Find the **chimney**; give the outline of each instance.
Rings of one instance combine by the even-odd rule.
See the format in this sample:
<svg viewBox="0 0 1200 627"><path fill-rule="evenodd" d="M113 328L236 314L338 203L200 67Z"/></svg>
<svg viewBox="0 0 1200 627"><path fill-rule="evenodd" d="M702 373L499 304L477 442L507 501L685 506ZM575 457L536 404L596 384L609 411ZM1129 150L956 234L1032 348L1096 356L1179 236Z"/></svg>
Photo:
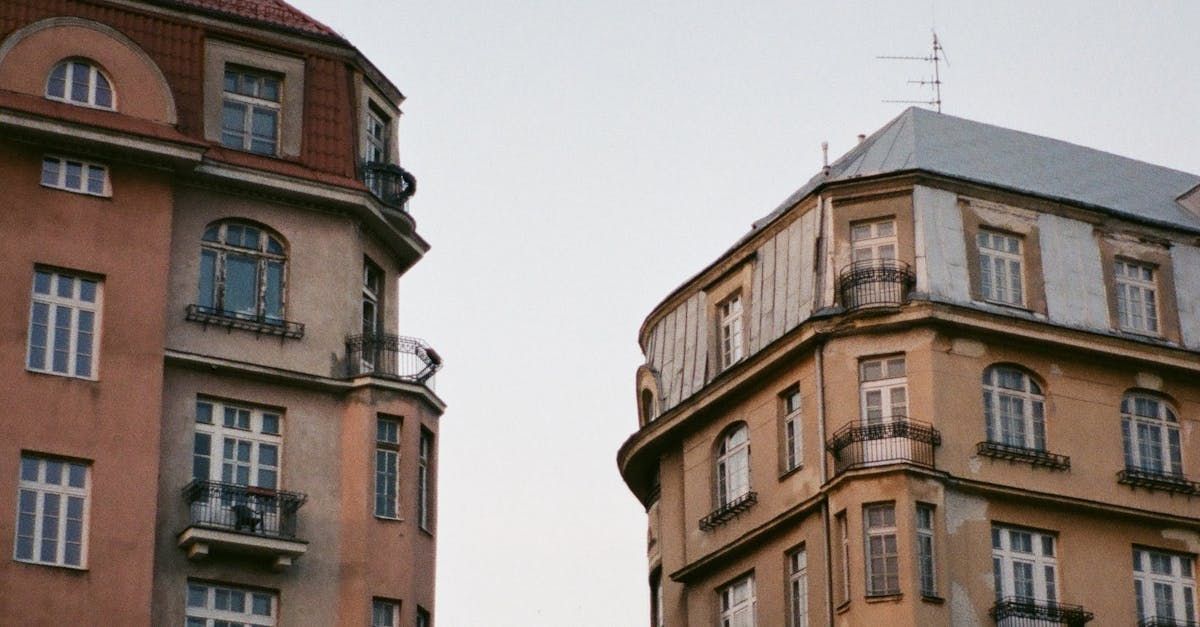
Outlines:
<svg viewBox="0 0 1200 627"><path fill-rule="evenodd" d="M828 159L828 141L822 141L821 145L823 156L823 170L824 174L828 175L830 171Z"/></svg>
<svg viewBox="0 0 1200 627"><path fill-rule="evenodd" d="M857 135L858 144L859 143L863 143L861 142L865 141L866 135L861 133Z"/></svg>

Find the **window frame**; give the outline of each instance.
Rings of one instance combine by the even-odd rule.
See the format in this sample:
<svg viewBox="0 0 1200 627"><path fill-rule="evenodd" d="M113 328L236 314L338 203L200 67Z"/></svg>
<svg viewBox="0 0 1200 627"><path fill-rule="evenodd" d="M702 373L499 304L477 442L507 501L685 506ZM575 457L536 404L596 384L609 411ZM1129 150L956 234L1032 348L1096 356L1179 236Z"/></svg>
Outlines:
<svg viewBox="0 0 1200 627"><path fill-rule="evenodd" d="M895 502L866 504L863 507L864 558L865 576L865 595L869 597L893 596L901 594L899 570L899 554L898 531ZM872 519L873 512L880 512L883 516L877 525ZM890 525L887 519L890 514Z"/></svg>
<svg viewBox="0 0 1200 627"><path fill-rule="evenodd" d="M220 143L223 147L259 155L273 157L279 156L283 129L282 118L284 109L283 104L285 76L268 70L231 63L226 63L224 69L222 84L220 123ZM254 129L254 121L257 113L269 113L273 119L270 151L266 151L255 149L255 143L268 141L261 136L256 136ZM244 108L241 115L242 129L229 129L225 123L225 115L230 104ZM274 89L277 97L273 99L257 94L261 87L269 84L274 81ZM244 79L251 79L256 86L253 95L240 91ZM240 137L240 145L234 145L226 141L227 135ZM230 92L227 85L232 74L235 79L235 90Z"/></svg>
<svg viewBox="0 0 1200 627"><path fill-rule="evenodd" d="M192 473L193 479L233 485L281 491L283 482L284 470L285 414L282 410L199 395L196 400L195 418L193 422ZM238 444L247 443L249 447L248 459L225 460L225 445L229 439ZM263 461L263 446L274 447L276 462L272 465ZM200 455L202 435L209 440L208 455ZM232 479L225 479L226 461L233 461ZM263 485L263 473L274 473L273 485ZM241 482L237 475L243 465L247 467L245 484ZM272 418L275 422L277 434L264 430ZM244 412L247 427L236 426ZM236 424L232 426L226 423L231 411ZM208 472L202 477L199 470L206 465ZM207 414L208 422L202 419Z"/></svg>
<svg viewBox="0 0 1200 627"><path fill-rule="evenodd" d="M17 562L87 571L89 550L90 496L92 484L91 461L73 459L22 451L19 459L17 493L14 500L16 519L14 526L13 559ZM54 518L53 556L45 558L47 540L45 525L50 518ZM75 520L78 527L78 540L72 543L69 539L70 520ZM78 545L77 561L71 562L67 554L70 543ZM48 515L46 504L50 496L55 497L55 516ZM51 464L57 464L59 481L55 483L50 480ZM29 554L23 557L21 541L24 536L29 539ZM21 533L28 520L25 516L32 516L33 529L24 529L33 535ZM74 469L80 469L82 485L74 485ZM78 516L71 517L72 502L79 502ZM26 494L33 494L32 510L27 508ZM28 477L31 464L33 468L33 478Z"/></svg>
<svg viewBox="0 0 1200 627"><path fill-rule="evenodd" d="M1049 532L997 523L991 525L991 537L994 592L997 600L1009 597L1023 597L1039 603L1056 603L1061 598L1057 562L1057 535ZM1028 583L1033 592L1032 596L1019 593L1016 589L1017 585L1016 567L1017 562L1030 567ZM1012 549L1014 534L1024 534L1030 537L1030 551ZM1048 545L1050 555L1046 555ZM1051 576L1047 578L1048 568Z"/></svg>
<svg viewBox="0 0 1200 627"><path fill-rule="evenodd" d="M433 504L432 471L434 460L434 446L435 442L433 432L422 426L418 440L417 471L417 522L419 529L432 534L433 524Z"/></svg>
<svg viewBox="0 0 1200 627"><path fill-rule="evenodd" d="M394 117L385 111L385 108L377 104L374 98L368 97L364 114L363 139L363 152L362 159L365 164L387 164L392 162L393 125Z"/></svg>
<svg viewBox="0 0 1200 627"><path fill-rule="evenodd" d="M984 369L981 379L986 436L987 442L1017 447L1032 451L1048 452L1045 411L1046 395L1043 387L1037 378L1023 368L1007 364L993 364ZM1020 416L1009 414L1006 420L1010 428L1016 424L1012 420L1019 418L1021 431L1005 432L1006 416L1002 408L1007 403L1009 407L1019 402L1021 409ZM1020 377L1021 385L1019 389L1005 385L1003 376L1013 374ZM1020 442L1016 442L1016 435L1021 435Z"/></svg>
<svg viewBox="0 0 1200 627"><path fill-rule="evenodd" d="M750 435L748 426L742 421L727 428L720 436L714 466L716 473L716 500L718 508L724 506L751 492L750 451ZM734 438L741 433L745 435L740 441Z"/></svg>
<svg viewBox="0 0 1200 627"><path fill-rule="evenodd" d="M400 627L402 603L398 600L380 597L372 597L372 618L371 627Z"/></svg>
<svg viewBox="0 0 1200 627"><path fill-rule="evenodd" d="M852 590L851 581L850 550L850 541L848 531L848 517L847 510L842 510L834 516L840 543L840 562L841 600L839 606L850 603Z"/></svg>
<svg viewBox="0 0 1200 627"><path fill-rule="evenodd" d="M1159 279L1160 274L1158 265L1122 257L1116 257L1112 263L1117 327L1120 331L1157 337L1162 335L1161 309ZM1136 317L1141 320L1141 324L1134 324L1135 315L1130 310L1134 304L1130 298L1134 293L1138 294L1140 310ZM1131 271L1142 275L1148 273L1149 279L1142 276L1130 276Z"/></svg>
<svg viewBox="0 0 1200 627"><path fill-rule="evenodd" d="M909 396L907 390L907 361L905 353L863 358L859 361L858 369L859 377L861 422L865 426L890 423L894 421L908 419ZM872 414L871 394L879 394L878 417ZM871 364L879 364L879 376L874 376L867 371ZM896 399L897 391L902 399L898 404Z"/></svg>
<svg viewBox="0 0 1200 627"><path fill-rule="evenodd" d="M719 302L716 306L718 353L720 358L720 370L723 371L746 358L745 335L745 309L742 299L741 291L736 291Z"/></svg>
<svg viewBox="0 0 1200 627"><path fill-rule="evenodd" d="M30 291L30 315L27 329L25 367L27 371L92 381L99 380L99 351L102 339L103 279L98 276L35 265ZM57 369L56 355L61 349L56 345L63 330L68 334L64 370ZM71 296L60 295L62 283L65 279L71 280ZM34 345L38 327L44 327L44 346ZM66 326L62 326L60 316L63 311L69 312ZM45 292L38 292L42 276L46 277ZM91 331L83 331L83 320L90 320ZM89 353L80 352L86 335ZM91 288L91 301L86 299L89 284ZM44 311L44 317L39 317L39 311ZM81 363L87 363L82 373Z"/></svg>
<svg viewBox="0 0 1200 627"><path fill-rule="evenodd" d="M751 572L736 579L718 589L718 606L721 623L721 627L756 627L756 597L754 573ZM744 598L735 598L735 592L744 585L747 592Z"/></svg>
<svg viewBox="0 0 1200 627"><path fill-rule="evenodd" d="M807 556L806 547L802 544L786 554L788 582L788 627L809 627L809 622Z"/></svg>
<svg viewBox="0 0 1200 627"><path fill-rule="evenodd" d="M43 155L40 183L45 188L104 198L109 198L112 194L110 175L110 168L106 165L81 159L70 158L54 154ZM75 176L79 183L77 187L69 185L70 177L70 168L73 165L79 168L79 173ZM100 172L100 189L95 191L92 187L94 172ZM50 163L54 164L52 175L49 167ZM53 181L47 180L53 177Z"/></svg>
<svg viewBox="0 0 1200 627"><path fill-rule="evenodd" d="M651 627L665 627L665 619L663 606L664 602L664 597L662 575L662 569L661 566L653 570L649 578L650 592Z"/></svg>
<svg viewBox="0 0 1200 627"><path fill-rule="evenodd" d="M922 596L928 598L938 598L937 591L936 561L937 557L936 540L936 508L932 505L924 503L917 503L915 507L914 525L916 548L915 552L917 565L919 588Z"/></svg>
<svg viewBox="0 0 1200 627"><path fill-rule="evenodd" d="M1123 395L1120 407L1124 457L1126 468L1165 476L1182 477L1184 467L1182 437L1178 415L1174 405L1164 396L1138 390L1130 390ZM1157 416L1148 416L1136 413L1138 400L1155 403ZM1148 438L1153 431L1158 431L1158 442L1143 441L1143 425ZM1149 460L1143 458L1150 452L1157 446L1159 455Z"/></svg>
<svg viewBox="0 0 1200 627"><path fill-rule="evenodd" d="M391 520L403 520L400 516L400 466L401 460L400 447L402 428L402 419L398 417L379 415L376 421L376 428L374 470L374 498L373 511L376 518ZM389 459L391 476L389 482L388 469ZM389 485L391 490L389 495L386 489ZM381 496L381 487L386 488ZM382 502L384 510L379 509ZM388 481L382 485L380 481Z"/></svg>
<svg viewBox="0 0 1200 627"><path fill-rule="evenodd" d="M889 260L894 261L898 259L899 247L899 241L897 229L897 221L895 216L886 216L851 222L849 226L849 237L852 263L885 261ZM889 225L890 233L880 235L883 225ZM867 229L866 233L867 237L859 237L863 228ZM890 256L883 254L889 245L891 247ZM860 258L859 251L866 251L870 254Z"/></svg>
<svg viewBox="0 0 1200 627"><path fill-rule="evenodd" d="M804 460L803 441L803 422L802 417L803 399L798 385L793 385L780 394L780 398L782 437L782 469L785 474L802 468Z"/></svg>
<svg viewBox="0 0 1200 627"><path fill-rule="evenodd" d="M78 57L68 57L55 64L47 75L43 95L47 99L74 105L108 111L117 111L118 96L111 77L96 63L89 59ZM74 99L74 90L75 74L78 66L86 66L88 74L86 81L87 97L83 100ZM52 83L59 68L64 66L62 95L55 95L51 93ZM105 89L108 93L110 101L108 105L100 104L97 97L100 92L101 80L106 84Z"/></svg>
<svg viewBox="0 0 1200 627"><path fill-rule="evenodd" d="M1026 277L1025 240L1023 235L982 227L976 233L976 248L979 264L979 293L985 302L1006 306L1021 308L1027 308L1029 285ZM994 270L997 262L1003 262L1004 276L1007 280L1008 285L1002 289L996 286ZM996 248L994 244L997 238L1016 243L1017 251ZM1013 279L1017 281L1015 298L1013 293ZM1012 263L1017 264L1014 277ZM985 237L989 245L984 244Z"/></svg>
<svg viewBox="0 0 1200 627"><path fill-rule="evenodd" d="M274 230L252 221L237 219L224 219L207 224L200 238L200 260L198 272L197 304L222 317L282 327L286 321L288 306L289 249L286 240ZM229 260L231 256L252 260L254 268L254 313L230 309ZM238 228L244 241L248 231L255 231L256 248L229 243L231 226ZM277 293L273 293L271 286L272 266L279 268ZM277 308L277 312L271 312L270 308ZM273 245L279 252L272 250Z"/></svg>
<svg viewBox="0 0 1200 627"><path fill-rule="evenodd" d="M216 582L188 579L185 586L185 624L189 627L213 627L220 622L238 624L252 624L264 627L273 627L278 624L280 604L278 592L274 591ZM231 592L243 595L243 611L224 610L217 608L220 592L225 592L228 598ZM270 604L268 615L254 613L254 602L260 597L266 597ZM193 604L193 593L197 589L204 589L205 604L202 608Z"/></svg>
<svg viewBox="0 0 1200 627"><path fill-rule="evenodd" d="M1195 556L1187 554L1144 547L1133 546L1133 577L1136 611L1138 620L1161 618L1174 620L1179 624L1193 624L1198 623L1195 568ZM1166 586L1169 593L1166 600L1170 607L1170 617L1161 612L1159 592L1161 586ZM1155 557L1167 559L1169 573L1154 573Z"/></svg>
<svg viewBox="0 0 1200 627"><path fill-rule="evenodd" d="M418 606L416 612L416 627L432 627L432 616L430 612L421 606Z"/></svg>

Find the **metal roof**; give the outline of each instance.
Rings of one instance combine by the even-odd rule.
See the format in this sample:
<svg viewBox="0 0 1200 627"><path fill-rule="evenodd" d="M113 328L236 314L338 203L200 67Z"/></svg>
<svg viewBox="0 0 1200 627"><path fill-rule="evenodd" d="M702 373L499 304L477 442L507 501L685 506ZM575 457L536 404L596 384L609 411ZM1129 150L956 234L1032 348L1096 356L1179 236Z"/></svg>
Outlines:
<svg viewBox="0 0 1200 627"><path fill-rule="evenodd" d="M1179 198L1200 185L1200 176L1061 141L918 108L912 106L830 165L829 173L821 173L811 179L770 214L754 224L752 232L764 226L825 183L896 172L919 170L1042 197L1079 203L1127 217L1164 226L1200 232L1200 217L1179 203Z"/></svg>

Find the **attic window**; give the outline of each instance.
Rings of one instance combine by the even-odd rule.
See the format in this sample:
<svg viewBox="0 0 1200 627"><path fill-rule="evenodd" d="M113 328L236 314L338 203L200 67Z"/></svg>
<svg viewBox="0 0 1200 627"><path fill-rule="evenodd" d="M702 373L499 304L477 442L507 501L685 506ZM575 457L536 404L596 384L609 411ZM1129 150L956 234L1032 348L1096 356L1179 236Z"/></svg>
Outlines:
<svg viewBox="0 0 1200 627"><path fill-rule="evenodd" d="M115 109L115 97L109 80L96 65L81 59L61 61L51 71L47 81L45 94L47 98L85 106L111 110Z"/></svg>

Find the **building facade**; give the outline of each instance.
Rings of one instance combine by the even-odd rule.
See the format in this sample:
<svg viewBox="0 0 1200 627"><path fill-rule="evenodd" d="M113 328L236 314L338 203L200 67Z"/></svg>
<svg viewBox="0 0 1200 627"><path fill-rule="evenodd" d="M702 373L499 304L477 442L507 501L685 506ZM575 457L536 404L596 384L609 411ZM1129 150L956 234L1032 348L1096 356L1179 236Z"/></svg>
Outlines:
<svg viewBox="0 0 1200 627"><path fill-rule="evenodd" d="M1196 556L1200 551L1200 203L1200 177L1058 141L911 108L817 175L708 267L676 289L647 318L638 337L647 359L636 375L640 427L620 448L617 465L630 489L647 508L651 625L749 627L828 625L1197 625Z"/></svg>
<svg viewBox="0 0 1200 627"><path fill-rule="evenodd" d="M403 95L371 62L332 30L279 0L17 0L0 4L0 300L0 554L0 623L28 625L360 625L428 627L433 624L438 423L445 406L432 387L441 358L421 340L398 335L398 280L429 250L408 208L416 180L399 165L398 124Z"/></svg>

